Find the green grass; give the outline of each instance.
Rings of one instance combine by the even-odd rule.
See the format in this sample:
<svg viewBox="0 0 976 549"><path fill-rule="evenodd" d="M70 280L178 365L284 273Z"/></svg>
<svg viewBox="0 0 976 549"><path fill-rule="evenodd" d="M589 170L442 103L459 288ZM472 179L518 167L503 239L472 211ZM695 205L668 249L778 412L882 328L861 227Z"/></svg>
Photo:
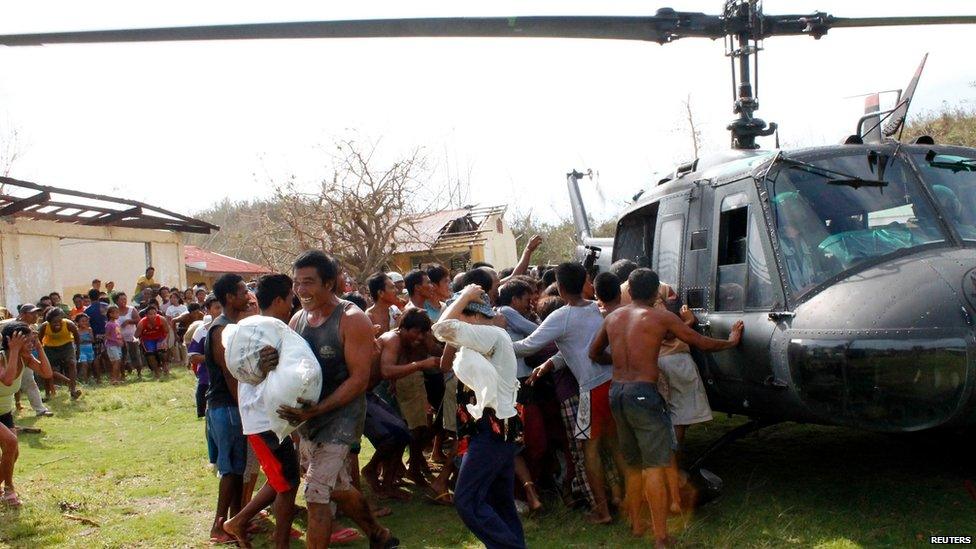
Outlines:
<svg viewBox="0 0 976 549"><path fill-rule="evenodd" d="M30 413L17 423L43 428L43 435L21 435L21 454L14 477L25 504L21 511L0 510L0 547L205 547L215 499L216 478L208 471L202 421L195 419L193 376L180 372L168 381L130 383L120 388L90 388L79 402L69 403L63 390L51 405L57 416L35 420ZM723 497L699 510L678 538L683 547L861 547L927 545L929 535L976 535L976 502L968 495L963 482L974 477L972 455L960 440L894 437L826 427L778 425L735 443L716 456L708 467L724 479ZM381 520L404 541L404 547L480 547L476 539L462 526L452 508L429 505L417 497L415 503L392 503L394 514ZM647 543L631 539L622 522L605 528L587 525L581 514L554 504L548 515L524 521L529 547L639 547ZM693 454L742 420L722 419L690 431L689 452ZM65 517L65 513L97 522L95 527ZM258 537L258 547L266 546L267 537ZM349 547L367 547L362 541Z"/></svg>

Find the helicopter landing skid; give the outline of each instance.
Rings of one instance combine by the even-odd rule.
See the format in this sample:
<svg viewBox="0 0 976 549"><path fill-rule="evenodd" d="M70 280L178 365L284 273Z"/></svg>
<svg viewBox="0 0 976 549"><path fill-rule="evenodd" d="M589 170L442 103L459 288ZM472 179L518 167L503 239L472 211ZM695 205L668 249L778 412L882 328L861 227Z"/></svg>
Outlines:
<svg viewBox="0 0 976 549"><path fill-rule="evenodd" d="M688 470L688 478L690 483L695 486L697 497L696 506L701 506L718 497L722 491L723 485L722 479L712 472L703 468L705 461L718 451L736 440L759 430L782 422L782 420L770 420L761 418L752 420L731 430L708 446L698 457Z"/></svg>

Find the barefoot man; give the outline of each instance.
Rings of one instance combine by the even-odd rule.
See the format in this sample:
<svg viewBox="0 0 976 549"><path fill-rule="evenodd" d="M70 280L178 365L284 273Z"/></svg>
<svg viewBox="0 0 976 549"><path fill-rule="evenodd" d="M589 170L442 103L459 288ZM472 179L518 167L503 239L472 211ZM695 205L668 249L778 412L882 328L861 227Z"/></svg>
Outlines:
<svg viewBox="0 0 976 549"><path fill-rule="evenodd" d="M381 352L380 367L383 378L396 381L397 399L411 435L408 476L419 488L429 488L429 472L423 451L428 431L426 412L427 402L423 374L425 370L439 368L440 356L433 356L427 342L432 323L424 309L412 308L406 311L400 319L398 327L381 335L379 339Z"/></svg>
<svg viewBox="0 0 976 549"><path fill-rule="evenodd" d="M680 340L706 351L718 351L738 346L744 326L741 321L735 323L728 340L719 340L702 336L687 326L679 317L668 311L655 308L659 284L658 274L648 268L633 270L627 280L632 303L610 313L591 344L589 354L595 362L608 363L607 346L612 348L613 380L610 392L610 407L617 425L620 447L628 467L626 472L629 520L635 535L643 535L644 527L640 522L640 510L645 499L650 506L653 531L657 547L668 547L671 541L667 535L668 492L666 485L666 469L673 467L674 438L667 405L657 390L659 372L658 357L663 339L670 332ZM643 498L634 497L642 492Z"/></svg>

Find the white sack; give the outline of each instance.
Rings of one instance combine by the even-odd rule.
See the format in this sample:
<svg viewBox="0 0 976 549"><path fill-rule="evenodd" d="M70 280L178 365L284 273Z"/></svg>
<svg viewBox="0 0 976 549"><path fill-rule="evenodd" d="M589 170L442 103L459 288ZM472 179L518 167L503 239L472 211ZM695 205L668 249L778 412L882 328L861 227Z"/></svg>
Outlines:
<svg viewBox="0 0 976 549"><path fill-rule="evenodd" d="M281 405L299 407L298 398L318 403L322 384L321 371L317 359L305 340L280 320L270 317L256 315L225 327L222 333L222 341L225 347L225 358L228 369L238 381L262 386L262 398L273 430L281 440L297 428L278 416L276 412ZM264 378L258 367L260 349L270 345L278 350L279 359L277 367Z"/></svg>

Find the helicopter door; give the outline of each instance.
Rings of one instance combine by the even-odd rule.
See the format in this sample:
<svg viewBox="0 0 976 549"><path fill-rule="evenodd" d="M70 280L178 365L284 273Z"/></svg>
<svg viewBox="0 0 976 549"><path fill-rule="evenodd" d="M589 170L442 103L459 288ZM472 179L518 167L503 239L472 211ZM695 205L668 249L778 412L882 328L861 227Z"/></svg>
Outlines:
<svg viewBox="0 0 976 549"><path fill-rule="evenodd" d="M707 318L710 335L716 338L727 338L734 323L741 319L745 325L742 343L738 348L712 354L716 377L743 381L749 385L770 383L773 378L769 349L770 341L775 325L768 316L777 300L774 282L775 265L769 262L768 239L753 181L749 179L715 189L715 204L719 205L713 216L714 237L713 254L712 306Z"/></svg>

